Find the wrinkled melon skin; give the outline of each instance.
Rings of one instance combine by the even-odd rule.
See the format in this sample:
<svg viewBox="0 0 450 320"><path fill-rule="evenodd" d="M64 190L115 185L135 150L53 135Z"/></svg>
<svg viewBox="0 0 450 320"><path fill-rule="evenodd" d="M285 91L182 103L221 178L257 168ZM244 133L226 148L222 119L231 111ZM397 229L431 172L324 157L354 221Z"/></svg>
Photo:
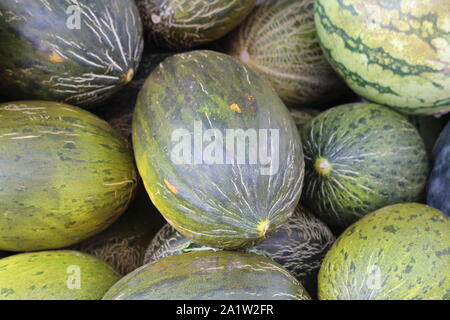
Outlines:
<svg viewBox="0 0 450 320"><path fill-rule="evenodd" d="M313 297L317 295L317 276L322 261L335 239L334 235L326 225L306 209L301 206L299 206L285 224L271 237L253 247L243 249L245 252L254 253L268 257L288 270L291 274L297 278L307 291ZM177 232L177 231L167 223L155 236L147 248L144 263L152 262L169 256L181 254L194 251L211 250L219 250L216 248L206 247L191 241Z"/></svg>
<svg viewBox="0 0 450 320"><path fill-rule="evenodd" d="M448 18L450 4L449 0L423 1L400 0L396 1L338 0L315 0L315 20L317 32L323 49L332 65L354 91L372 102L393 107L402 113L430 115L450 110L450 74L448 66L450 62L450 32Z"/></svg>
<svg viewBox="0 0 450 320"><path fill-rule="evenodd" d="M193 252L165 258L143 266L120 280L104 296L103 300L255 300L310 300L309 295L302 286L288 271L269 259L258 255L246 253L221 251L217 252L203 251L205 252Z"/></svg>
<svg viewBox="0 0 450 320"><path fill-rule="evenodd" d="M62 248L82 241L102 231L112 224L127 208L134 194L137 178L131 147L109 124L85 110L65 104L39 101L20 101L0 104L0 250L20 252Z"/></svg>
<svg viewBox="0 0 450 320"><path fill-rule="evenodd" d="M150 39L159 46L177 50L182 49L188 49L217 40L225 35L241 23L254 7L256 0L230 0L222 1L200 0L136 0L143 22L144 27L148 33Z"/></svg>
<svg viewBox="0 0 450 320"><path fill-rule="evenodd" d="M415 126L403 115L389 108L374 104L364 103L353 103L332 108L322 113L303 126L301 133L306 163L305 190L302 196L305 205L331 227L342 230L366 214L391 204L418 201L425 187L428 174L428 158L424 142Z"/></svg>
<svg viewBox="0 0 450 320"><path fill-rule="evenodd" d="M12 100L49 100L90 108L110 97L131 80L139 64L143 48L143 32L138 10L133 0L90 0L28 1L2 0L0 4L0 40L2 44L0 48L0 92Z"/></svg>
<svg viewBox="0 0 450 320"><path fill-rule="evenodd" d="M0 300L100 300L107 290L120 279L113 269L106 263L90 255L70 250L57 250L18 254L6 258L0 259Z"/></svg>
<svg viewBox="0 0 450 320"><path fill-rule="evenodd" d="M438 140L434 149L433 156L433 168L428 183L427 204L442 211L450 216L450 122L445 128Z"/></svg>
<svg viewBox="0 0 450 320"><path fill-rule="evenodd" d="M450 279L449 275L450 255L450 219L440 211L422 204L412 203L405 203L386 207L369 214L348 228L338 239L327 254L319 272L319 298L323 300L419 300L450 300Z"/></svg>
<svg viewBox="0 0 450 320"><path fill-rule="evenodd" d="M313 0L267 0L256 8L231 35L229 53L268 79L284 102L288 107L302 107L324 105L342 94L345 85L341 78L337 75L328 62L320 46L315 29L314 21Z"/></svg>
<svg viewBox="0 0 450 320"><path fill-rule="evenodd" d="M137 165L147 191L154 205L177 231L196 242L211 246L230 249L253 245L272 235L291 215L298 203L302 187L304 168L302 148L297 128L287 109L268 82L230 56L211 51L201 50L175 55L167 59L157 67L147 80L139 95L133 119L133 143ZM219 130L225 140L228 129L279 132L278 152L268 152L272 156L278 156L278 170L273 157L273 172L262 173L264 165L259 161L254 165L247 160L242 164L226 162L224 155L211 165L201 157L197 165L192 154L195 148L185 152L191 160L180 164L173 160L173 154L180 155L175 148L182 143L172 141L174 130L185 132L190 146L196 122L204 131L211 128ZM256 145L250 146L256 153ZM204 142L204 146L212 144Z"/></svg>

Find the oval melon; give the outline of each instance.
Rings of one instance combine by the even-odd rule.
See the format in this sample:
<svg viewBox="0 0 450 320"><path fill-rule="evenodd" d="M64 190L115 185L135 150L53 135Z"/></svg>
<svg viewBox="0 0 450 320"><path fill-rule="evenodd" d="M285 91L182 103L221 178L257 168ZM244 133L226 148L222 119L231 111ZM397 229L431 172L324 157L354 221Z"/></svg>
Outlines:
<svg viewBox="0 0 450 320"><path fill-rule="evenodd" d="M256 8L231 36L229 53L249 66L269 80L285 103L289 106L302 107L327 103L343 93L344 84L329 64L320 47L314 24L313 0L267 0Z"/></svg>
<svg viewBox="0 0 450 320"><path fill-rule="evenodd" d="M137 179L131 148L127 142L104 121L84 110L69 105L52 102L34 101L20 101L0 104L0 250L15 251L30 251L60 248L82 241L102 231L112 224L127 208L133 196Z"/></svg>
<svg viewBox="0 0 450 320"><path fill-rule="evenodd" d="M340 236L326 256L319 273L319 299L360 300L446 300L450 299L450 279L449 275L450 255L450 219L440 211L422 204L412 203L405 203L386 207L369 214L351 226Z"/></svg>
<svg viewBox="0 0 450 320"><path fill-rule="evenodd" d="M450 216L450 122L441 134L434 149L433 156L433 166L431 174L429 178L427 197L427 204L442 211Z"/></svg>
<svg viewBox="0 0 450 320"><path fill-rule="evenodd" d="M450 42L448 17L450 10L450 2L446 0L430 1L413 1L409 0L387 1L375 1L357 0L339 1L315 0L315 21L318 35L324 52L333 66L355 92L373 102L393 107L406 114L434 114L450 110L450 73L448 67L450 60Z"/></svg>
<svg viewBox="0 0 450 320"><path fill-rule="evenodd" d="M310 300L309 296L299 282L283 268L269 259L255 254L222 251L218 252L206 252L193 252L165 258L143 266L120 280L104 296L104 300L219 300Z"/></svg>
<svg viewBox="0 0 450 320"><path fill-rule="evenodd" d="M0 92L14 100L51 100L86 107L90 107L103 101L112 95L131 80L140 60L143 47L142 26L137 8L133 0L94 0L26 1L2 0L0 4L0 40L2 44L0 48Z"/></svg>
<svg viewBox="0 0 450 320"><path fill-rule="evenodd" d="M404 202L417 201L425 185L428 172L428 160L424 143L417 130L404 116L386 107L364 103L355 103L340 106L327 110L312 120L301 129L306 164L305 187L302 197L305 205L331 226L338 228L344 228L368 213L387 205Z"/></svg>
<svg viewBox="0 0 450 320"><path fill-rule="evenodd" d="M335 239L332 233L328 227L306 209L299 206L285 224L271 237L253 247L242 250L250 253L254 253L268 257L288 270L305 288L312 296L316 296L317 284L317 275L322 261L326 253L333 243ZM147 249L146 254L144 259L144 263L148 263L170 256L189 252L207 250L220 250L195 243L180 234L167 223L155 236Z"/></svg>
<svg viewBox="0 0 450 320"><path fill-rule="evenodd" d="M75 251L63 250L17 254L0 260L0 300L99 300L112 285L118 281L119 277L108 264L90 255Z"/></svg>
<svg viewBox="0 0 450 320"><path fill-rule="evenodd" d="M187 49L214 41L222 37L234 28L250 13L254 6L256 0L228 0L224 1L196 0L137 0L144 26L149 35L149 38L158 45L174 49Z"/></svg>
<svg viewBox="0 0 450 320"><path fill-rule="evenodd" d="M152 201L168 222L181 233L194 241L215 247L230 248L249 246L270 236L287 220L297 205L301 190L304 170L302 148L297 128L287 109L274 91L265 80L230 56L210 51L202 50L184 53L170 57L157 67L147 80L139 95L133 119L133 142L138 168Z"/></svg>

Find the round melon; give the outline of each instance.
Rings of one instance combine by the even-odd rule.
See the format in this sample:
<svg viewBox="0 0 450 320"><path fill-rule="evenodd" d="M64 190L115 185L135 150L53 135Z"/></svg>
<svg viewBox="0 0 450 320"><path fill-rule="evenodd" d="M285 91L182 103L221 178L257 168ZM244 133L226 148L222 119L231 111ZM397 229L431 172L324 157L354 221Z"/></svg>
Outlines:
<svg viewBox="0 0 450 320"><path fill-rule="evenodd" d="M131 272L144 264L144 256L147 248L150 242L157 232L163 225L165 221L153 206L145 191L139 188L136 198L126 212L110 227L101 233L76 245L73 249L93 255L103 260L113 267L116 272L123 276Z"/></svg>
<svg viewBox="0 0 450 320"><path fill-rule="evenodd" d="M286 270L279 265L267 258L254 254L222 251L218 252L204 251L206 252L193 252L165 258L143 266L123 278L112 287L104 296L103 300L244 300L310 300L309 295L298 281Z"/></svg>
<svg viewBox="0 0 450 320"><path fill-rule="evenodd" d="M56 250L17 254L0 260L0 300L100 300L110 287L119 280L119 277L108 264L90 255L75 251L67 250Z"/></svg>
<svg viewBox="0 0 450 320"><path fill-rule="evenodd" d="M303 207L299 206L294 213L284 225L272 236L254 247L243 249L242 251L259 254L270 258L288 270L292 275L296 277L305 288L312 296L316 296L317 284L317 275L322 261L325 255L335 240L334 236L330 230L325 224ZM155 236L147 249L144 260L144 263L152 262L170 256L196 251L212 250L217 251L221 249L209 247L195 243L180 234L172 227L167 223Z"/></svg>
<svg viewBox="0 0 450 320"><path fill-rule="evenodd" d="M448 123L438 140L433 152L433 166L431 174L429 178L427 194L427 204L442 211L450 216L450 123Z"/></svg>
<svg viewBox="0 0 450 320"><path fill-rule="evenodd" d="M450 33L449 22L450 2L446 0L424 1L401 0L397 1L375 1L357 0L339 1L315 0L315 20L317 32L324 52L333 66L355 92L373 102L393 107L406 114L435 114L450 110L450 72L448 66L450 62Z"/></svg>
<svg viewBox="0 0 450 320"><path fill-rule="evenodd" d="M323 104L332 100L343 92L344 83L332 69L322 51L316 33L314 23L313 0L267 0L258 6L233 34L230 43L229 53L249 66L269 80L285 103L289 106L304 106Z"/></svg>
<svg viewBox="0 0 450 320"><path fill-rule="evenodd" d="M90 107L97 104L111 96L131 80L140 60L143 47L142 25L137 8L133 0L90 0L28 1L2 0L0 4L0 40L2 44L0 48L0 92L13 100L45 100L56 101L84 107Z"/></svg>
<svg viewBox="0 0 450 320"><path fill-rule="evenodd" d="M174 49L187 49L211 42L220 38L225 35L243 21L253 8L255 4L255 0L221 0L217 1L203 0L136 0L140 11L144 26L151 40L159 46Z"/></svg>
<svg viewBox="0 0 450 320"><path fill-rule="evenodd" d="M338 228L344 228L368 213L391 204L417 201L425 186L428 173L428 160L423 140L414 125L404 116L386 107L364 103L354 103L340 106L327 110L312 120L301 129L306 164L305 187L302 197L305 205L331 226Z"/></svg>
<svg viewBox="0 0 450 320"><path fill-rule="evenodd" d="M304 172L303 152L297 128L287 109L271 86L256 73L231 57L217 52L199 50L172 56L159 65L148 78L139 95L133 119L133 142L138 167L147 191L156 207L177 231L196 242L211 246L231 249L251 245L272 235L288 218L297 206L301 191Z"/></svg>
<svg viewBox="0 0 450 320"><path fill-rule="evenodd" d="M340 236L326 256L320 270L319 277L319 299L339 300L450 300L450 280L449 276L450 254L450 219L440 211L422 204L412 203L405 203L386 207L369 214L351 226Z"/></svg>
<svg viewBox="0 0 450 320"><path fill-rule="evenodd" d="M112 224L127 208L133 196L137 178L131 146L104 121L84 110L69 105L52 102L34 101L20 101L0 104L0 250L15 251L29 251L62 248L84 240L102 231Z"/></svg>

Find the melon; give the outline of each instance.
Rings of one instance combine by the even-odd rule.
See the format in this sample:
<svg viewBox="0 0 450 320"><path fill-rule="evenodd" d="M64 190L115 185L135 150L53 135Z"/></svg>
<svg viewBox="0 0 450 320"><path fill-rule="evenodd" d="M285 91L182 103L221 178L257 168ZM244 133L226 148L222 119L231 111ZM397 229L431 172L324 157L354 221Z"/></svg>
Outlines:
<svg viewBox="0 0 450 320"><path fill-rule="evenodd" d="M437 210L422 204L414 203L403 203L386 207L369 214L351 226L340 236L327 254L321 267L319 275L319 298L330 300L450 300L450 279L449 275L450 255L450 218Z"/></svg>
<svg viewBox="0 0 450 320"><path fill-rule="evenodd" d="M220 252L206 252L194 252L168 257L146 265L136 270L120 280L105 295L103 300L240 300L310 300L309 295L298 281L287 271L279 265L267 258L254 254L224 251Z"/></svg>
<svg viewBox="0 0 450 320"><path fill-rule="evenodd" d="M119 277L108 264L90 255L70 250L56 250L17 254L0 260L0 300L100 300L105 293L118 281Z"/></svg>
<svg viewBox="0 0 450 320"><path fill-rule="evenodd" d="M343 1L315 0L315 22L318 35L324 52L332 65L354 91L372 102L393 107L403 113L428 115L450 111L450 51L449 20L450 4L449 0L425 1L414 1L408 0L384 1L351 0Z"/></svg>
<svg viewBox="0 0 450 320"><path fill-rule="evenodd" d="M132 199L137 182L137 175L134 163L131 146L107 123L89 112L74 106L53 102L35 101L20 101L0 104L0 250L13 251L31 251L62 248L82 241L106 229L126 210Z"/></svg>

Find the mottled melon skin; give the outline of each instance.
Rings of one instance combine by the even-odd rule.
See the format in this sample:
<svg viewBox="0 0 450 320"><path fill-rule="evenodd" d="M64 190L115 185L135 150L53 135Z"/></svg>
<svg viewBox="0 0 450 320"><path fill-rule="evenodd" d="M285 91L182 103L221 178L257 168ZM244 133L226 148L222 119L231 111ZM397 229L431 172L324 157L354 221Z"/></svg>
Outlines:
<svg viewBox="0 0 450 320"><path fill-rule="evenodd" d="M182 49L187 49L211 42L222 37L241 23L254 7L256 0L212 0L136 0L143 21L144 27L148 33L149 39L159 46L177 50Z"/></svg>
<svg viewBox="0 0 450 320"><path fill-rule="evenodd" d="M427 194L427 204L442 211L450 216L450 123L448 123L438 140L434 149L433 158L433 166L431 174L429 178Z"/></svg>
<svg viewBox="0 0 450 320"><path fill-rule="evenodd" d="M291 107L319 106L331 101L343 93L344 83L332 68L321 50L314 23L313 0L267 0L255 9L231 36L229 53L258 72L269 80L285 103Z"/></svg>
<svg viewBox="0 0 450 320"><path fill-rule="evenodd" d="M145 265L123 278L110 289L104 296L103 300L226 300L310 300L309 296L300 283L287 271L279 265L269 259L258 255L246 253L221 251L222 252L206 252L193 252L165 258L150 264Z"/></svg>
<svg viewBox="0 0 450 320"><path fill-rule="evenodd" d="M62 102L87 108L91 108L110 97L131 80L139 64L143 48L143 32L138 10L133 0L68 0L48 1L44 0L28 1L2 0L0 4L0 62L0 92L12 100L45 100ZM81 22L78 27L76 21Z"/></svg>
<svg viewBox="0 0 450 320"><path fill-rule="evenodd" d="M82 241L102 231L112 224L127 208L133 196L137 182L137 176L131 146L107 123L85 110L65 104L40 101L20 101L0 104L0 250L13 251L31 251L62 248Z"/></svg>
<svg viewBox="0 0 450 320"><path fill-rule="evenodd" d="M373 102L394 107L402 113L432 115L450 110L450 74L448 66L450 62L450 32L448 18L450 4L449 0L423 1L400 0L394 1L341 0L315 0L315 20L317 32L324 52L333 66L355 92Z"/></svg>
<svg viewBox="0 0 450 320"><path fill-rule="evenodd" d="M357 300L450 300L450 279L449 275L450 255L450 219L440 211L422 204L412 203L405 203L386 207L369 214L351 226L340 236L326 256L319 273L319 298L325 300L342 300L346 299Z"/></svg>
<svg viewBox="0 0 450 320"><path fill-rule="evenodd" d="M120 279L115 272L108 264L90 255L70 250L57 250L18 254L6 258L0 259L0 300L100 300L109 288ZM76 282L79 275L79 283Z"/></svg>
<svg viewBox="0 0 450 320"><path fill-rule="evenodd" d="M254 253L268 257L288 270L294 276L299 280L311 296L316 296L317 286L317 275L322 261L325 255L335 240L334 236L328 227L305 208L299 206L285 224L275 234L259 244L251 248L241 249L245 252ZM180 234L172 227L167 223L154 237L146 251L144 263L152 262L166 257L194 251L211 250L220 250L195 243Z"/></svg>
<svg viewBox="0 0 450 320"><path fill-rule="evenodd" d="M167 59L154 70L147 80L139 95L133 118L133 144L137 165L147 191L154 205L179 232L197 242L216 247L231 249L252 245L263 240L275 232L288 218L297 206L301 191L304 172L302 148L297 128L287 109L268 82L243 64L227 55L207 50L198 50L175 55ZM225 139L229 129L252 133L277 132L279 138L273 143L273 149L278 148L278 152L268 150L271 156L273 172L263 172L264 168L261 158L251 164L248 158L241 163L226 161L225 157L231 150L224 141L222 146L223 156L218 161L208 162L204 158L194 161L193 150L184 152L190 157L189 161L177 163L173 160L173 153L178 154L175 147L181 144L173 141L173 132L183 130L188 139L194 136L195 125L202 126L203 131L213 128ZM250 147L255 153L258 143L261 151L264 141L252 143ZM211 143L204 142L205 147Z"/></svg>
<svg viewBox="0 0 450 320"><path fill-rule="evenodd" d="M397 203L418 201L419 197L425 186L428 170L428 159L424 143L416 128L405 116L386 107L364 103L355 103L335 107L324 112L312 120L301 129L306 164L305 187L302 197L303 203L329 225L338 228L345 228L366 214L385 206Z"/></svg>
<svg viewBox="0 0 450 320"><path fill-rule="evenodd" d="M150 242L160 228L164 225L165 221L158 211L154 208L143 187L138 189L136 198L126 212L110 227L101 233L73 247L73 249L93 255L111 265L118 274L124 276L136 269L144 264L144 256L147 248Z"/></svg>

